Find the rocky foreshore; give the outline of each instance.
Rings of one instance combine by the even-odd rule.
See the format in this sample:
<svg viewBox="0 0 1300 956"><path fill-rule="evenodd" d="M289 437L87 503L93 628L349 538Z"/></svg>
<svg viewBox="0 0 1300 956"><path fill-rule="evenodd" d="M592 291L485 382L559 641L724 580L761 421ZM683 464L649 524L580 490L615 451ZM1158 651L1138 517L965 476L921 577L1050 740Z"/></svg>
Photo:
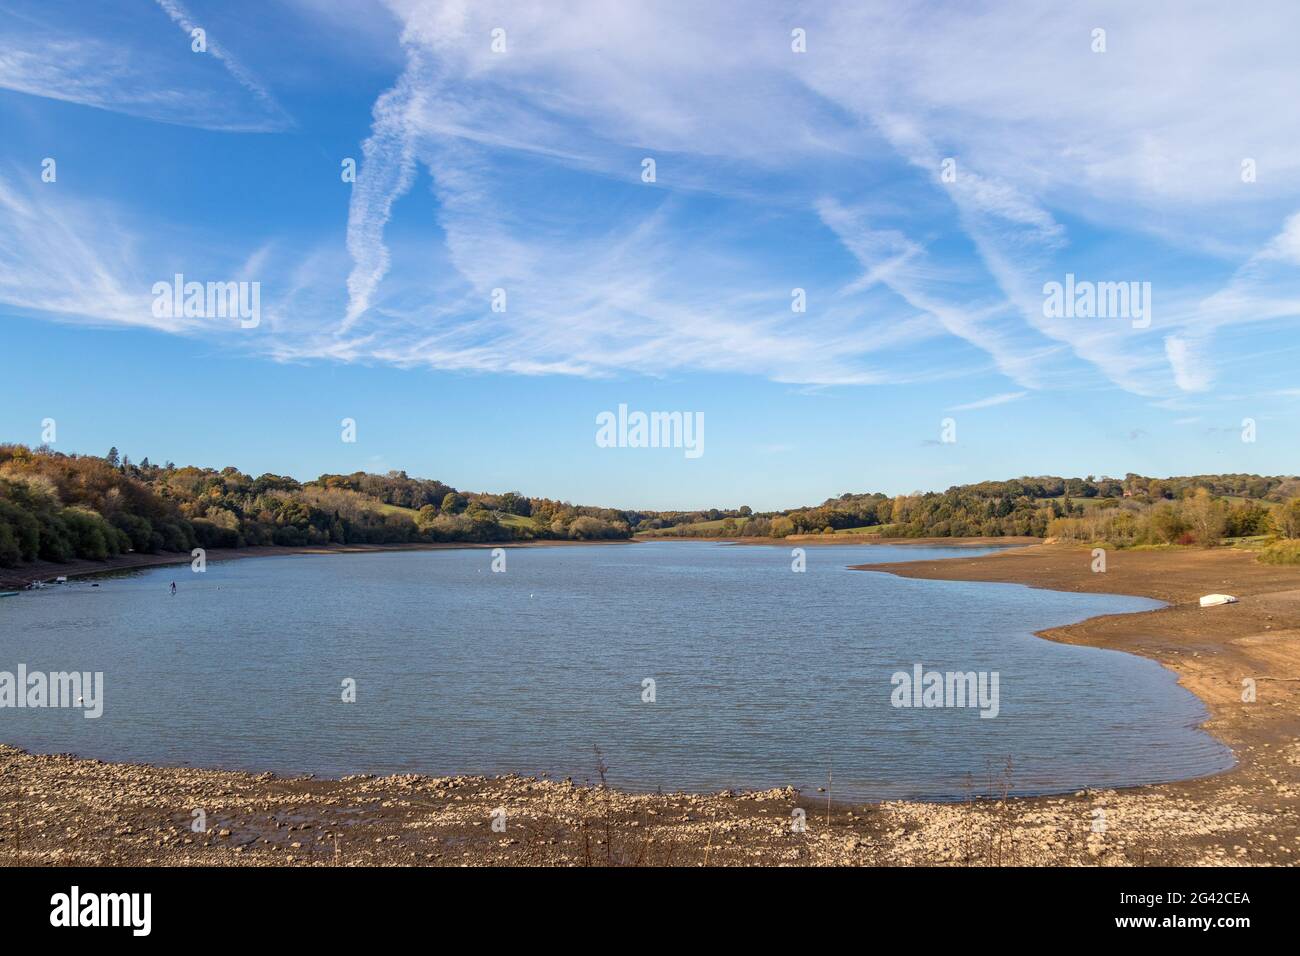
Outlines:
<svg viewBox="0 0 1300 956"><path fill-rule="evenodd" d="M34 755L0 745L0 860L9 865L979 865L1293 864L1300 856L1296 811L1300 790L1293 782L1269 784L1267 802L1254 799L1263 792L1240 784L1221 786L1211 801L1181 785L1079 793L1065 797L974 801L956 804L898 802L864 805L828 804L824 796L787 789L748 793L650 795L523 777L355 777L331 781L221 771L111 764L64 755ZM1281 757L1300 764L1300 744Z"/></svg>

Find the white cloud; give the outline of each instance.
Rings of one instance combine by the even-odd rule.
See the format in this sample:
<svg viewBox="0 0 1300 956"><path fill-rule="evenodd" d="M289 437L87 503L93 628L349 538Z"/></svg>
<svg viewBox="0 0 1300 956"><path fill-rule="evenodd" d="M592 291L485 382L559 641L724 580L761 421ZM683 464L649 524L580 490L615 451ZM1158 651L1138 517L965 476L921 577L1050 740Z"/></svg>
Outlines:
<svg viewBox="0 0 1300 956"><path fill-rule="evenodd" d="M1206 391L1213 382L1213 373L1207 354L1209 343L1202 338L1183 335L1172 335L1166 337L1164 341L1166 352L1177 386L1184 391L1191 392Z"/></svg>
<svg viewBox="0 0 1300 956"><path fill-rule="evenodd" d="M1085 10L1037 3L913 8L892 3L831 2L798 11L809 53L790 52L791 13L781 5L573 2L563 12L512 3L391 0L405 66L374 105L344 237L322 236L286 274L270 307L275 331L263 341L271 355L530 374L665 374L682 369L748 373L802 385L922 381L994 369L1023 392L1049 386L1116 387L1157 400L1209 389L1226 373L1211 345L1233 347L1232 326L1289 321L1300 312L1300 216L1284 217L1300 205L1300 115L1290 108L1300 90L1290 40L1300 16L1293 4L1268 5L1268 16L1239 17L1218 3L1188 2L1176 10L1108 1ZM0 85L157 118L235 128L286 122L272 95L225 47L208 42L245 107L231 112L216 88L186 83L161 91L133 47L28 25L0 44ZM11 212L49 263L23 251L0 296L67 314L82 306L111 321L128 321L128 263L115 261L112 238L91 229L60 250L61 234ZM1042 316L1042 283L1070 271L1100 279L1153 281L1159 307L1148 331L1121 321L1059 321ZM104 296L68 295L63 256L100 265ZM196 22L177 0L156 1L185 31ZM659 162L659 183L639 185L640 159L651 154ZM790 312L789 288L807 287L810 310ZM1109 51L1091 53L1090 30L1105 22ZM186 51L180 70L221 74ZM508 53L492 53L490 29L506 28ZM1240 160L1257 161L1259 182L1241 183ZM509 293L506 313L487 307L495 287ZM956 160L956 182L939 180L941 160Z"/></svg>
<svg viewBox="0 0 1300 956"><path fill-rule="evenodd" d="M950 407L948 411L965 411L974 410L997 406L1020 400L1028 395L1028 391L1019 391L998 394L963 404Z"/></svg>
<svg viewBox="0 0 1300 956"><path fill-rule="evenodd" d="M1200 335L1216 328L1300 318L1300 228L1300 212L1288 217L1279 232L1268 240L1259 250L1234 271L1229 280L1219 290L1196 303L1186 318L1186 324Z"/></svg>
<svg viewBox="0 0 1300 956"><path fill-rule="evenodd" d="M149 285L132 279L137 264L131 258L129 244L109 241L104 232L114 230L111 213L47 195L41 198L8 185L0 177L0 300L20 309L41 311L72 319L90 317L103 322L179 330L179 325L168 320L157 320L151 315Z"/></svg>
<svg viewBox="0 0 1300 956"><path fill-rule="evenodd" d="M281 107L271 94L215 37L208 35L205 28L204 36L207 55L216 58L239 84L254 95L269 115L287 119ZM191 38L196 29L204 29L190 15L187 9L177 0L155 0L156 4Z"/></svg>
<svg viewBox="0 0 1300 956"><path fill-rule="evenodd" d="M14 309L67 322L125 326L183 335L226 335L226 343L253 349L268 342L263 333L242 334L236 317L211 319L153 314L154 283L172 283L178 271L191 281L260 281L265 274L278 271L283 261L270 262L271 246L263 246L250 255L241 255L210 241L197 248L185 242L184 230L150 228L112 202L88 199L56 183L31 182L33 177L13 171L0 178L0 301Z"/></svg>
<svg viewBox="0 0 1300 956"><path fill-rule="evenodd" d="M115 16L109 8L82 7L75 17L58 15L52 8L37 5L6 12L6 29L0 33L0 88L167 123L234 132L262 132L283 129L292 123L270 93L214 37L209 37L209 55L191 53L190 41L169 32L163 43L153 33L167 22L151 8L136 8L134 17ZM175 0L158 0L160 6L187 30L188 16ZM215 61L225 66L217 75L235 80L215 80L210 65Z"/></svg>
<svg viewBox="0 0 1300 956"><path fill-rule="evenodd" d="M671 6L654 10L581 3L562 18L505 6L396 2L392 9L406 23L407 70L379 104L366 158L374 180L355 197L348 241L355 261L345 332L361 319L390 265L382 234L394 200L410 187L413 161L430 168L451 259L460 275L476 286L558 260L544 244L585 239L545 236L481 170L488 153L511 152L536 168L555 164L602 176L629 176L638 150L657 153L666 169L690 166L689 188L728 193L745 189L733 179L850 156L901 159L935 181L942 157L957 157L958 182L933 188L955 205L955 220L987 267L984 288L953 288L922 243L907 233L934 231L933 219L902 229L878 226L836 196L804 196L864 268L838 295L887 290L910 312L920 312L947 333L987 353L1004 376L1025 387L1040 387L1067 348L1111 382L1138 394L1159 395L1171 388L1204 387L1210 375L1172 322L1161 336L1140 334L1122 324L1049 322L1041 316L1041 273L1068 264L1069 236L1047 206L1125 202L1167 209L1229 195L1241 183L1203 173L1193 194L1175 157L1205 154L1201 137L1210 122L1278 137L1271 111L1211 92L1232 69L1236 84L1253 87L1275 77L1268 62L1236 55L1260 44L1258 28L1223 29L1214 10L1199 6L1176 20L1109 6L1111 51L1099 56L1088 49L1092 20L1077 13L1022 8L976 12L958 7L923 22L891 5L830 5L809 17L810 53L792 56L783 17L741 19L726 5L675 17ZM1159 73L1187 96L1133 95L1166 55L1153 41L1168 27L1191 50L1210 51L1207 74ZM574 342L593 366L642 358L638 348L593 355L590 342ZM631 322L610 320L610 337L631 333L656 309L647 300ZM1110 227L1132 234L1131 205L1108 213ZM700 339L730 349L736 327L719 336L686 335L692 351ZM493 54L488 31L506 25L509 52ZM627 281L645 296L663 296L662 285L638 281L634 269ZM651 337L655 348L672 355L672 336ZM861 37L871 37L873 56L861 56ZM1264 40L1281 58L1285 44Z"/></svg>
<svg viewBox="0 0 1300 956"><path fill-rule="evenodd" d="M383 94L374 106L374 124L371 135L362 145L363 161L358 179L354 184L349 210L347 246L354 262L348 281L349 301L346 315L340 331L347 331L369 307L376 288L389 269L390 259L383 237L383 231L390 218L393 202L410 189L415 173L414 135L410 114L419 107L420 95L417 89L417 68L411 63L394 89Z"/></svg>

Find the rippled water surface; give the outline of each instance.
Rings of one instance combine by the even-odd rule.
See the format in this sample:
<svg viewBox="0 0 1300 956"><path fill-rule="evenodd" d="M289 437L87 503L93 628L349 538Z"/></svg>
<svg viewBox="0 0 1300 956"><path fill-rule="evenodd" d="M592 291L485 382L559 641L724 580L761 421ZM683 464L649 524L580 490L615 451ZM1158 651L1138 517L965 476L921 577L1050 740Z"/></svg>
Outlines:
<svg viewBox="0 0 1300 956"><path fill-rule="evenodd" d="M1097 615L1159 607L1141 598L1052 592L1011 585L911 580L846 569L850 564L972 555L971 549L876 547L808 548L806 573L792 573L790 548L661 541L643 544L510 549L505 573L492 573L487 550L275 557L211 563L203 575L180 566L0 599L0 669L104 671L105 715L88 721L76 710L0 709L0 740L38 751L68 751L104 759L324 774L514 772L594 779L598 746L613 784L634 789L697 790L824 785L832 768L834 795L847 798L954 797L1000 785L1009 758L1013 793L1134 784L1202 775L1230 765L1229 752L1196 726L1206 716L1202 704L1155 662L1117 653L1055 644L1032 636L1035 631ZM999 715L983 720L975 708L893 708L891 675L919 663L929 670L999 672ZM343 679L356 679L357 702L341 702ZM655 681L655 703L642 702L644 679Z"/></svg>

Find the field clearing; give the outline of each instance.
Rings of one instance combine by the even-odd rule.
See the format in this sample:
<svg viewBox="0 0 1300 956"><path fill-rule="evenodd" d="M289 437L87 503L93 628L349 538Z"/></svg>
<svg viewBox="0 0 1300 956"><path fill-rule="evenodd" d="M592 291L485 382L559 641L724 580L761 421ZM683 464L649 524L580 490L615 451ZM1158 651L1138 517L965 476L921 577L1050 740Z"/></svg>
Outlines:
<svg viewBox="0 0 1300 956"><path fill-rule="evenodd" d="M496 511L491 512L499 524L505 527L527 530L533 532L537 531L537 526L530 517L525 517L509 513ZM376 508L383 514L395 514L404 515L414 521L418 513L418 509L383 503L379 503Z"/></svg>
<svg viewBox="0 0 1300 956"><path fill-rule="evenodd" d="M726 519L718 519L678 525L670 528L657 529L649 531L637 532L637 536L652 537L669 537L678 536L692 532L721 532ZM740 522L736 522L737 528Z"/></svg>
<svg viewBox="0 0 1300 956"><path fill-rule="evenodd" d="M533 531L537 530L537 526L533 521L531 517L526 517L504 512L494 512L494 514L500 524L506 527L528 530Z"/></svg>

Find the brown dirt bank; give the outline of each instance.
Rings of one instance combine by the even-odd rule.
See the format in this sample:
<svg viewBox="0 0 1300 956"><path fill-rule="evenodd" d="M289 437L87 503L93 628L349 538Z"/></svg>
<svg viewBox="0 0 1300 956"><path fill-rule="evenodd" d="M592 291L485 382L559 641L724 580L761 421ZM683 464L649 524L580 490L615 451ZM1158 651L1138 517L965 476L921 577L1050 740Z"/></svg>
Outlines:
<svg viewBox="0 0 1300 956"><path fill-rule="evenodd" d="M1042 632L1040 636L1061 642L1119 650L1155 659L1178 674L1180 683L1203 699L1211 715L1203 726L1231 747L1239 763L1230 771L1209 778L1123 792L1124 797L1182 805L1182 812L1208 829L1237 812L1259 821L1242 829L1237 846L1203 840L1204 848L1252 857L1257 846L1271 847L1270 862L1300 862L1300 568L1260 564L1249 551L1230 549L1108 550L1105 573L1093 573L1091 549L1042 544L974 558L855 566L915 578L1017 583L1055 590L1130 594L1163 600L1171 606L1139 614L1109 615ZM1241 599L1237 604L1201 609L1197 598L1208 593L1229 593ZM1246 679L1254 680L1255 701L1243 701Z"/></svg>
<svg viewBox="0 0 1300 956"><path fill-rule="evenodd" d="M626 539L603 539L594 541L546 540L476 543L466 542L359 545L271 546L207 549L206 560L215 561L254 557L311 554L338 554L506 547L539 547L599 544L628 544ZM189 564L192 559L189 552L181 553L142 554L131 553L100 561L80 559L62 563L46 561L30 562L19 568L0 568L0 589L21 588L34 581L50 581L59 576L77 577L162 566Z"/></svg>
<svg viewBox="0 0 1300 956"><path fill-rule="evenodd" d="M473 865L699 864L732 865L1295 864L1300 856L1300 747L1296 734L1300 684L1259 680L1257 702L1240 702L1241 676L1300 677L1300 571L1254 565L1249 555L1232 552L1112 552L1108 575L1091 575L1089 552L1042 545L986 557L879 567L911 576L1010 581L1057 588L1145 594L1176 602L1175 607L1145 614L1097 618L1044 636L1145 653L1174 667L1211 707L1210 729L1234 746L1241 763L1233 771L1213 778L1160 786L950 805L904 802L829 805L826 795L782 790L754 794L636 795L570 783L518 777L357 777L331 781L221 771L111 764L64 755L37 756L0 744L0 862L33 864L360 865L372 864ZM1181 603L1212 589L1243 596L1242 604L1202 611ZM794 810L806 811L807 832L792 832ZM207 832L191 830L194 809L206 812ZM492 830L492 813L505 809L505 832ZM1105 831L1093 832L1098 810L1104 810Z"/></svg>

